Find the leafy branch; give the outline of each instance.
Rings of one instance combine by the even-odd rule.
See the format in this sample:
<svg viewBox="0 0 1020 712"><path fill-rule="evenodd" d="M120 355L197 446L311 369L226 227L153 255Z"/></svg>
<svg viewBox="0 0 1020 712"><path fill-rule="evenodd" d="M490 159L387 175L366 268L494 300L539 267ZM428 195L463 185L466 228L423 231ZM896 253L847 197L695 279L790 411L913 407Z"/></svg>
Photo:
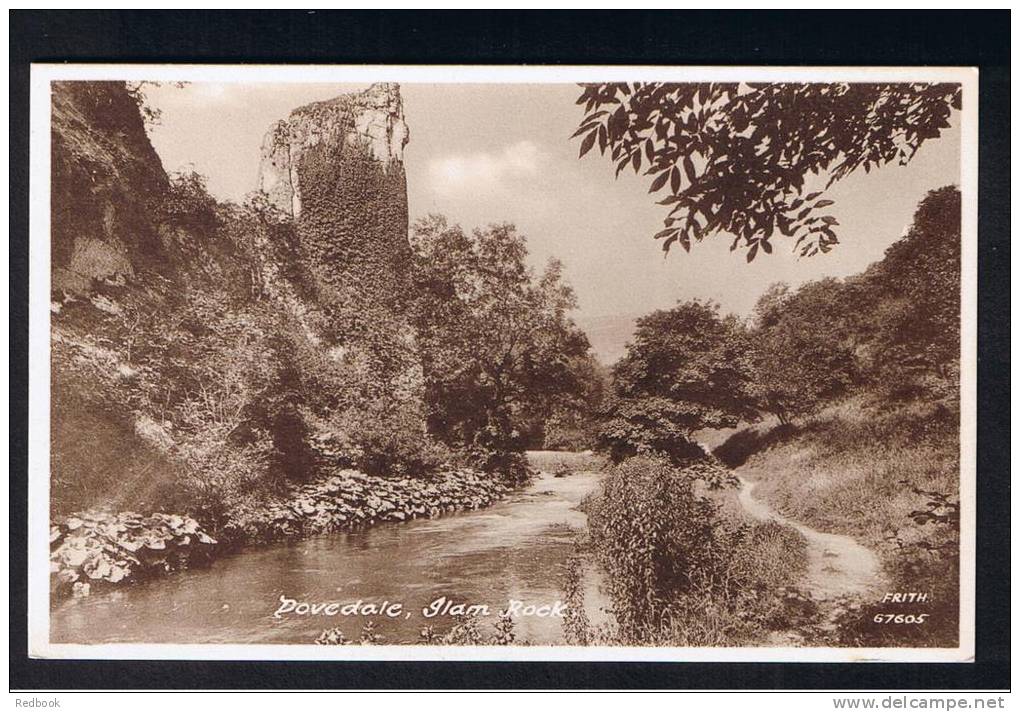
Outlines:
<svg viewBox="0 0 1020 712"><path fill-rule="evenodd" d="M573 138L580 138L580 158L596 147L615 164L617 177L627 168L650 179L649 193L666 193L658 203L669 208L663 227L655 236L667 253L677 243L686 251L712 233L723 232L733 236L731 251L744 246L750 263L760 251L771 255L776 234L794 240L793 247L802 257L827 252L838 243L838 219L824 210L835 203L822 197L828 188L860 167L867 172L892 162L909 163L925 140L938 137L948 127L952 110L961 107L961 87L956 84L784 84L700 83L675 84L637 83L584 84L577 102L586 112Z"/></svg>

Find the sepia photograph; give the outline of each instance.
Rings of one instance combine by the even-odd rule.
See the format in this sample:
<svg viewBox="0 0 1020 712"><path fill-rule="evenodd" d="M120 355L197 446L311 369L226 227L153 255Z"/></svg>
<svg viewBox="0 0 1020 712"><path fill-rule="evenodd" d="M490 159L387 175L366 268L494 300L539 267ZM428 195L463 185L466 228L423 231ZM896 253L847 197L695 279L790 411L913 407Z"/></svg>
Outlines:
<svg viewBox="0 0 1020 712"><path fill-rule="evenodd" d="M501 660L968 661L974 657L977 214L977 70L966 68L563 67L59 65L33 65L32 164L33 255L30 459L29 651L42 658Z"/></svg>

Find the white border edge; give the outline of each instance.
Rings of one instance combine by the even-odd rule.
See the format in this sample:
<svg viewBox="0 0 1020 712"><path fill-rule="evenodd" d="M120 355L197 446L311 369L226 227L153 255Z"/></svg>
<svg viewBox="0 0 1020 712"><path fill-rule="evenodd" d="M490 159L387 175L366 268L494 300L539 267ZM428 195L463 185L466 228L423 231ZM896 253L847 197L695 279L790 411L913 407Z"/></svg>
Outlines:
<svg viewBox="0 0 1020 712"><path fill-rule="evenodd" d="M28 651L32 658L147 660L475 660L741 662L973 662L975 630L977 303L978 75L976 67L736 67L561 66L242 65L62 64L32 64L30 98L29 396ZM660 81L956 81L963 86L961 157L962 233L961 270L961 489L960 646L948 649L908 648L655 648L540 646L513 648L474 647L384 646L109 644L99 645L50 644L49 639L49 484L50 100L51 80L134 80L251 83L255 74L259 83L348 83L390 81L409 83L534 83L653 80Z"/></svg>

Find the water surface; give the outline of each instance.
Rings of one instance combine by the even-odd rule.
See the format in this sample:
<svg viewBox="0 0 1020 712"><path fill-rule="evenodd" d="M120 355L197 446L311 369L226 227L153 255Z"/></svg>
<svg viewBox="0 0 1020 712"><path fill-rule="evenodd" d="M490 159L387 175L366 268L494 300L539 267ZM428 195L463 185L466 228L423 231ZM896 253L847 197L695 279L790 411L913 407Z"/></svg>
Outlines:
<svg viewBox="0 0 1020 712"><path fill-rule="evenodd" d="M400 618L372 617L385 643L415 642L422 627L430 624L439 632L453 624L450 617L424 618L421 610L440 596L459 603L488 605L493 613L482 625L490 624L511 599L530 605L546 605L561 600L565 567L577 532L585 526L585 516L576 506L597 485L598 473L585 472L558 478L543 473L526 489L487 509L398 524L384 524L362 531L244 549L200 569L185 571L88 598L62 600L51 612L51 640L55 643L311 643L323 629L339 625L348 638L357 638L366 617L274 615L282 596L310 603L401 603L404 611ZM517 636L536 644L563 644L561 618L530 616L515 619Z"/></svg>

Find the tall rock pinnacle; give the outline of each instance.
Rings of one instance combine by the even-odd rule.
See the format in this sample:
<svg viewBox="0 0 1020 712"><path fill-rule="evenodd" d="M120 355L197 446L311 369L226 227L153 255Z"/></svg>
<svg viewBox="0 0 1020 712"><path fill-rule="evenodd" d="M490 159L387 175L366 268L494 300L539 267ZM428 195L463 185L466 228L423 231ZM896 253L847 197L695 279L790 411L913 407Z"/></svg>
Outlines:
<svg viewBox="0 0 1020 712"><path fill-rule="evenodd" d="M339 366L348 369L364 403L405 402L415 413L422 408L422 375L415 334L408 317L409 273L412 257L408 234L408 209L403 150L408 138L398 84L375 84L365 91L303 106L291 112L290 117L271 126L263 141L258 183L260 190L276 208L294 221L298 269L290 271L319 315L317 335L339 356Z"/></svg>
<svg viewBox="0 0 1020 712"><path fill-rule="evenodd" d="M259 168L258 187L277 208L294 218L299 218L302 208L301 162L307 151L316 146L341 143L364 146L375 160L387 167L392 163L402 164L403 150L409 136L403 113L399 85L394 83L377 83L361 93L342 95L330 100L310 104L293 111L289 117L274 124L264 137Z"/></svg>

